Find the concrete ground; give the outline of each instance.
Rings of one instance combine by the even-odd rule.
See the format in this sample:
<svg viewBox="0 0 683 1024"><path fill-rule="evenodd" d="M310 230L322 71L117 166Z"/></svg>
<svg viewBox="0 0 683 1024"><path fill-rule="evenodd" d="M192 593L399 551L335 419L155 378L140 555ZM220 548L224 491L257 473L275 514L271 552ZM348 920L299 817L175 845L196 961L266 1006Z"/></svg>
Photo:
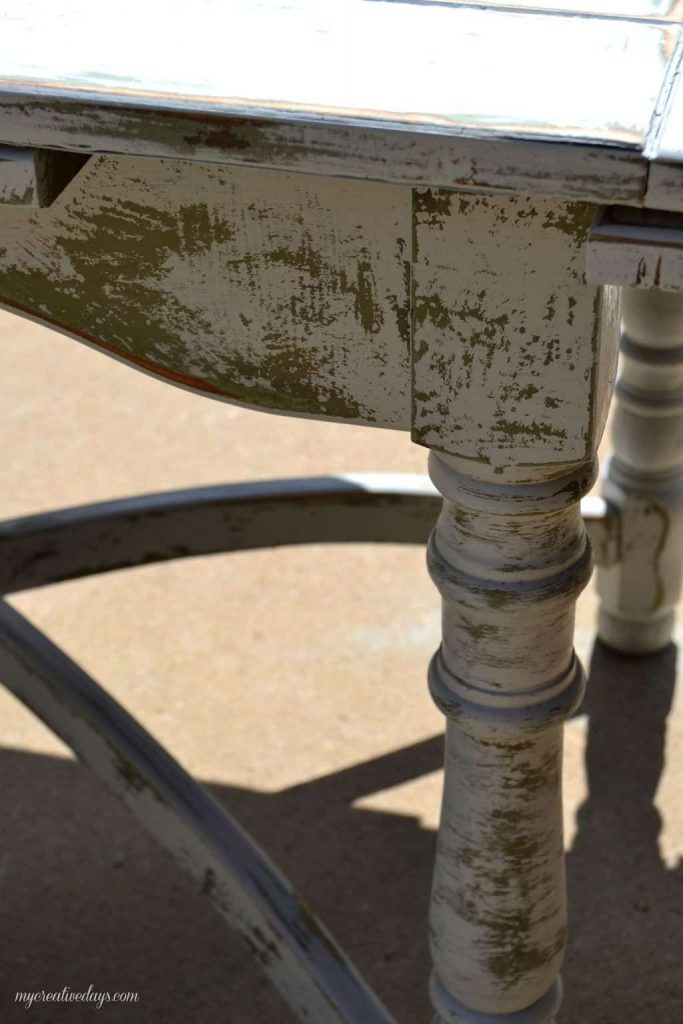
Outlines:
<svg viewBox="0 0 683 1024"><path fill-rule="evenodd" d="M424 670L440 636L438 602L418 548L355 546L268 551L195 559L49 587L12 598L12 602L110 690L262 843L311 903L402 1023L428 1022L426 916L439 801L442 721L428 697ZM13 697L0 694L1 840L0 1020L80 1023L96 1019L131 1024L284 1024L291 1019L212 908L120 806ZM594 643L594 594L590 590L580 599L576 643L590 671L588 708L567 726L565 788L571 940L565 968L566 998L558 1024L679 1024L682 1014L683 895L682 702L676 702L677 648L648 659L625 660ZM425 452L397 433L256 414L184 393L144 376L42 328L0 313L0 436L2 440L0 514L3 518L50 508L197 484L356 470L425 471ZM29 1012L14 1003L16 990L86 990L91 983L98 991L137 991L136 1007L34 1006Z"/></svg>

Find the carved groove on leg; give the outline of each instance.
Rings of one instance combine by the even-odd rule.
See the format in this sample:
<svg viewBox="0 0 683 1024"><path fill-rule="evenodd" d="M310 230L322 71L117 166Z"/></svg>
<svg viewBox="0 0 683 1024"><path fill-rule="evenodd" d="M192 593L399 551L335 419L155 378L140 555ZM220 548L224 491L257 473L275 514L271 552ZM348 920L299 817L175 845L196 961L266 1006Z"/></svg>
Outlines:
<svg viewBox="0 0 683 1024"><path fill-rule="evenodd" d="M464 476L447 458L431 453L431 478L445 497L443 509L429 544L427 564L443 599L443 642L430 667L430 687L434 700L447 717L444 793L431 904L431 945L436 979L432 989L438 1024L550 1023L559 1003L558 975L565 944L566 916L561 807L562 723L581 702L584 674L573 652L574 603L591 573L590 547L580 514L580 500L595 476L591 463L562 478L535 483L497 485Z"/></svg>
<svg viewBox="0 0 683 1024"><path fill-rule="evenodd" d="M574 713L581 703L585 690L585 674L579 659L573 654L570 669L558 679L551 680L547 685L534 691L534 703L530 703L530 692L526 691L492 695L468 684L452 675L445 666L441 649L432 658L429 670L429 685L431 696L439 709L469 735L482 739L502 738L528 732L532 733L561 724Z"/></svg>

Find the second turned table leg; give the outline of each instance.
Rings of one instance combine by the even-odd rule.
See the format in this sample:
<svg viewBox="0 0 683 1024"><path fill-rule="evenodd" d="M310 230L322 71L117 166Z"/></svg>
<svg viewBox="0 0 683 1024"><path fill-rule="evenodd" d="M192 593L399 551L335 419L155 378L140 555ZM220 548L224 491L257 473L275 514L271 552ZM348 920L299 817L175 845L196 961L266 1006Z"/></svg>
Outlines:
<svg viewBox="0 0 683 1024"><path fill-rule="evenodd" d="M443 509L429 544L428 568L443 597L443 643L429 670L432 695L447 718L444 791L431 903L430 930L434 969L431 988L436 1024L488 1024L489 1020L544 1024L553 1020L561 997L559 973L565 942L566 916L561 796L562 723L580 703L584 685L583 671L573 651L574 605L591 573L591 557L578 503L594 479L594 464L588 463L569 475L532 484L496 485L459 473L444 456L430 454L431 479L444 496Z"/></svg>
<svg viewBox="0 0 683 1024"><path fill-rule="evenodd" d="M601 599L599 634L608 645L627 653L647 654L662 648L670 641L675 619L675 607L680 594L683 565L683 294L627 288L623 290L622 370L617 388L613 432L614 451L604 485L605 496L618 509L620 528L620 557L617 563L598 572L598 588Z"/></svg>

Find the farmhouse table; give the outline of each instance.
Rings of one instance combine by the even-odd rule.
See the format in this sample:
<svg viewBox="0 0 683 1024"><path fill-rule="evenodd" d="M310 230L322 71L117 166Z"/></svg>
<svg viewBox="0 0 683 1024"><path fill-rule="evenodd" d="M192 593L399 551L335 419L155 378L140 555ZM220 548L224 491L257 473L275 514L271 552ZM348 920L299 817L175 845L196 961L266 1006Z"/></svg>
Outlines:
<svg viewBox="0 0 683 1024"><path fill-rule="evenodd" d="M574 605L592 570L590 535L599 569L600 637L619 650L645 654L669 643L680 583L683 475L683 5L677 0L469 0L201 0L178 2L4 0L0 10L0 304L151 374L209 397L284 414L405 430L428 451L432 487L412 478L342 477L235 485L133 499L4 522L0 530L0 583L4 592L151 561L263 545L347 540L418 542L428 539L428 568L443 599L443 641L429 668L430 692L447 719L444 790L430 912L431 992L436 1024L547 1024L558 1012L566 922L561 813L561 726L581 702L585 677L572 649ZM149 735L29 622L4 603L0 612L0 680L65 740L176 857L237 931L299 1018L316 1022L388 1022L391 1017L264 854ZM581 504L596 476L596 452L613 390L621 323L623 370L617 388L613 456L600 498Z"/></svg>

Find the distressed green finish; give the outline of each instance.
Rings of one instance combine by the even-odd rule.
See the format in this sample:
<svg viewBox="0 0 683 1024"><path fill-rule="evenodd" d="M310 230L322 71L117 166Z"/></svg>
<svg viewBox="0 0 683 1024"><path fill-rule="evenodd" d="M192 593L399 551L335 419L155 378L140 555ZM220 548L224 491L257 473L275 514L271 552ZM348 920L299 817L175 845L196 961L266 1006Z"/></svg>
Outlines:
<svg viewBox="0 0 683 1024"><path fill-rule="evenodd" d="M0 209L0 302L60 328L146 370L214 396L279 411L395 427L408 426L410 233L408 190L366 183L336 182L274 172L236 170L182 162L96 157L52 209L19 218Z"/></svg>
<svg viewBox="0 0 683 1024"><path fill-rule="evenodd" d="M416 133L359 124L349 126L325 120L287 122L280 118L208 113L178 109L156 110L102 101L96 105L73 96L65 98L0 95L0 114L4 139L11 143L29 137L44 146L74 147L85 153L133 154L147 157L184 159L246 167L269 167L296 172L382 181L411 186L437 186L446 188L515 189L525 193L562 195L601 202L641 203L648 183L648 163L637 150L602 146L516 140L493 141L480 137L466 138L448 133Z"/></svg>
<svg viewBox="0 0 683 1024"><path fill-rule="evenodd" d="M168 160L108 156L93 158L50 209L18 217L0 210L0 302L160 377L215 397L276 411L412 430L414 439L432 449L432 479L446 500L429 547L429 568L443 598L443 643L430 669L431 693L448 718L444 799L431 906L432 985L437 1024L476 1024L479 1014L524 1014L524 1024L549 1024L559 1000L558 976L566 929L560 798L561 724L581 697L582 673L572 653L573 603L590 574L591 560L579 503L593 477L593 462L615 373L617 292L585 283L583 245L595 211L590 204L507 194L410 190L400 186ZM116 782L132 798L152 799L130 762L116 760ZM219 904L216 867L204 862L197 883ZM158 521L151 552L165 558Z"/></svg>
<svg viewBox="0 0 683 1024"><path fill-rule="evenodd" d="M603 423L593 424L594 409L602 409L614 374L614 357L598 357L601 330L613 336L617 310L616 289L606 289L602 301L599 287L586 284L584 272L584 242L595 212L590 204L517 196L478 195L429 190L414 192L414 318L412 438L419 443L488 466L498 475L511 467L556 465L558 469L592 456Z"/></svg>
<svg viewBox="0 0 683 1024"><path fill-rule="evenodd" d="M567 928L561 812L561 725L582 699L583 673L573 653L574 604L592 569L591 554L579 504L595 477L595 455L604 424L616 368L618 292L586 283L583 245L595 213L591 205L519 196L479 195L428 190L414 194L413 351L412 438L431 448L430 473L445 502L428 547L428 567L443 599L443 640L430 669L430 692L447 718L444 791L430 913L435 1024L479 1024L483 1015L509 1015L527 1024L552 1024L560 1000L559 974Z"/></svg>
<svg viewBox="0 0 683 1024"><path fill-rule="evenodd" d="M205 395L272 411L408 430L430 453L430 472L444 504L428 545L428 567L443 601L443 641L429 668L430 692L447 719L444 788L430 915L434 1024L554 1024L561 997L559 973L566 932L561 803L562 723L580 702L584 677L572 650L574 603L593 566L579 503L595 477L595 457L614 382L619 301L614 284L682 290L682 235L670 212L682 209L683 18L675 0L409 0L393 3L349 0L148 5L122 0L105 31L82 0L63 6L8 0L0 33L0 305L52 326L134 367ZM0 605L1 679L61 735L182 862L198 887L237 930L300 1019L322 1024L390 1024L388 1015L256 849L130 718L7 606ZM638 298L627 304L627 329L646 328L630 345L616 420L617 454L606 485L612 507L592 519L602 558L602 637L626 649L650 650L667 640L681 580L681 438L661 422L683 426L681 306ZM238 489L228 515L219 494L129 503L5 525L0 575L10 587L268 541L395 539L381 514L401 507L389 493L368 517L365 491L326 483L291 502L286 488ZM629 207L592 234L592 276L586 281L585 255L597 203ZM425 521L411 513L403 528L423 534Z"/></svg>
<svg viewBox="0 0 683 1024"><path fill-rule="evenodd" d="M567 937L561 805L562 723L577 707L583 693L583 673L572 651L575 600L591 573L590 550L580 513L580 498L594 481L594 466L589 464L564 477L527 484L488 483L454 468L457 460L431 453L430 465L433 481L444 496L444 506L428 546L428 567L443 599L443 642L430 667L430 687L434 700L447 717L444 790L430 913L430 943L435 975L435 1024L476 1024L479 1014L514 1014L528 1010L527 1024L550 1024L558 995L558 974Z"/></svg>

